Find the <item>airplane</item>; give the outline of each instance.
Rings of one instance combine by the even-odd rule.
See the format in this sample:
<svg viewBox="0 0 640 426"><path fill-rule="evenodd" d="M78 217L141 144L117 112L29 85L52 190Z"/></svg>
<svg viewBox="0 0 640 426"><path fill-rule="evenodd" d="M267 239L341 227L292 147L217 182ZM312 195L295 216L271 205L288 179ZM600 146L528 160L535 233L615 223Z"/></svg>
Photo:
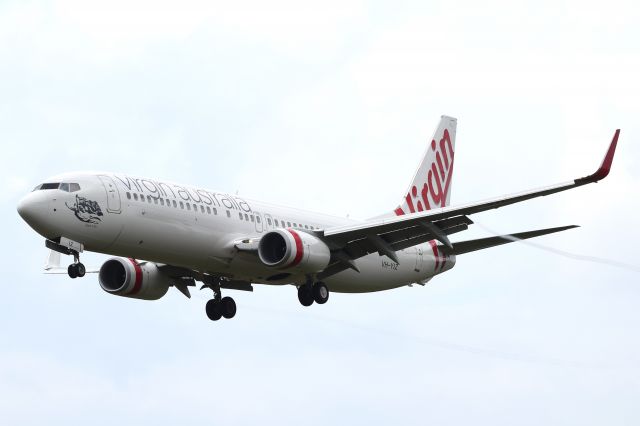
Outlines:
<svg viewBox="0 0 640 426"><path fill-rule="evenodd" d="M594 173L568 182L483 201L455 206L449 205L454 164L457 119L443 115L432 138L427 141L424 154L409 186L395 209L363 221L279 206L226 193L159 180L105 172L75 172L50 177L20 200L17 211L32 229L45 238L45 246L51 250L45 273L67 273L72 278L82 277L88 272L97 273L100 287L110 294L137 299L156 300L164 296L172 286L188 297L196 281L213 291L213 298L206 303L205 313L213 321L236 316L237 307L233 297L222 297L222 289L253 291L253 284L296 286L299 302L304 306L327 303L330 292L349 293L377 292L415 284L424 285L433 278L453 268L459 255L508 243L572 229L575 225L550 228L470 240L452 242L448 236L467 230L473 222L469 215L575 188L602 180L609 174L620 132L616 130L601 165ZM85 250L115 256L105 261L98 270L87 271L79 257ZM60 267L60 254L73 256L73 262L65 269Z"/></svg>

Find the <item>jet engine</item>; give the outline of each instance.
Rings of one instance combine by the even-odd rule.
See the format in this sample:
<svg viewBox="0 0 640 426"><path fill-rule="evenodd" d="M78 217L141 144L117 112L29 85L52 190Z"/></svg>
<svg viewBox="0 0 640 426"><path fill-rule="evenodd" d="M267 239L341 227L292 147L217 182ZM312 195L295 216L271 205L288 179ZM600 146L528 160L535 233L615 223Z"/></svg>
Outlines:
<svg viewBox="0 0 640 426"><path fill-rule="evenodd" d="M307 273L313 273L321 271L328 266L330 259L330 250L326 244L314 236L305 232L288 228L286 229L276 229L265 234L260 240L258 246L258 254L261 261L269 267L285 269L295 269Z"/></svg>
<svg viewBox="0 0 640 426"><path fill-rule="evenodd" d="M102 289L111 294L127 297L149 300L157 300L164 296L167 292L170 285L169 279L161 273L155 264L150 262L140 263L130 258L111 258L102 265L99 272L99 282Z"/></svg>

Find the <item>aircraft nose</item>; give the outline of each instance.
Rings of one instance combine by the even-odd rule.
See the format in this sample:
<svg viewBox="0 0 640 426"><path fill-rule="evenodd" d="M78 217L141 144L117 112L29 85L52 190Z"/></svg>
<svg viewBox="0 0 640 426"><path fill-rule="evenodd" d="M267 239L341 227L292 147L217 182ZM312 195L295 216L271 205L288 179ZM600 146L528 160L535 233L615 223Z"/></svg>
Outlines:
<svg viewBox="0 0 640 426"><path fill-rule="evenodd" d="M35 214L35 209L33 201L29 199L31 198L27 195L20 200L17 206L18 213L27 223L31 223L33 221Z"/></svg>

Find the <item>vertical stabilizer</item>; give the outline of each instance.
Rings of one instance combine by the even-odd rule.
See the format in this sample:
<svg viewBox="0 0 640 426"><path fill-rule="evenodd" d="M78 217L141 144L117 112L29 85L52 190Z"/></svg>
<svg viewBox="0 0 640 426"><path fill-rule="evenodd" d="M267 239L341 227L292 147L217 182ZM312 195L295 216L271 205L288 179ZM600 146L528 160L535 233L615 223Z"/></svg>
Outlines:
<svg viewBox="0 0 640 426"><path fill-rule="evenodd" d="M426 150L411 183L400 204L394 211L396 215L400 215L440 208L450 204L451 182L453 172L457 119L443 115L433 136L428 142Z"/></svg>

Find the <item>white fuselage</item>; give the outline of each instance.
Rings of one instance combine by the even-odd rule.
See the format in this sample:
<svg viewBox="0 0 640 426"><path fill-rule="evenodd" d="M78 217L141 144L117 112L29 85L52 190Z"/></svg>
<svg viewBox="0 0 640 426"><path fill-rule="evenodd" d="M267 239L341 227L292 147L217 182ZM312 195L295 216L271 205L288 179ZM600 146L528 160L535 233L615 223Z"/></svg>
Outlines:
<svg viewBox="0 0 640 426"><path fill-rule="evenodd" d="M114 173L72 173L49 178L46 182L76 182L81 189L72 192L59 189L38 189L27 195L21 202L21 214L34 229L48 239L63 237L83 244L85 250L118 256L130 257L263 284L299 284L305 282L305 276L265 266L255 254L238 250L235 245L242 240L258 240L265 232L278 228L291 228L302 232L358 223L354 220L278 206L218 192L151 179L142 179ZM397 252L399 264L375 252L354 261L360 272L349 269L327 278L325 282L332 292L367 292L385 290L418 282L423 283L435 275L452 268L456 258L441 256L434 241Z"/></svg>

